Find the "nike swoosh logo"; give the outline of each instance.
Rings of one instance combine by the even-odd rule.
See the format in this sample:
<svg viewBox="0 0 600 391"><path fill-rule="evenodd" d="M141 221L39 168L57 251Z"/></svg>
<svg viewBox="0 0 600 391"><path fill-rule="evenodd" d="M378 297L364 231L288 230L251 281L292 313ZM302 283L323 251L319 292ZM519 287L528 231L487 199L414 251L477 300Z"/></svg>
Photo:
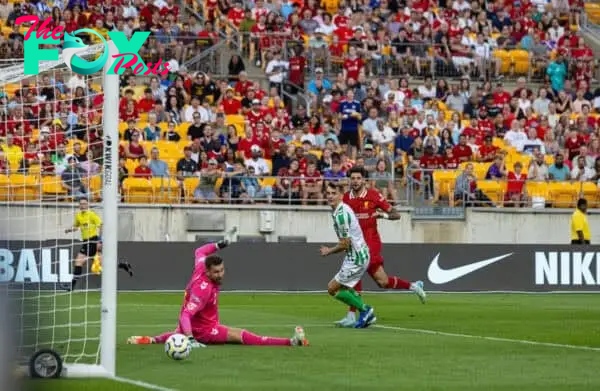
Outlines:
<svg viewBox="0 0 600 391"><path fill-rule="evenodd" d="M511 253L473 263L450 269L443 269L440 267L438 262L440 254L438 253L432 261L428 270L428 279L435 284L442 284L450 282L490 265L508 257L514 254Z"/></svg>

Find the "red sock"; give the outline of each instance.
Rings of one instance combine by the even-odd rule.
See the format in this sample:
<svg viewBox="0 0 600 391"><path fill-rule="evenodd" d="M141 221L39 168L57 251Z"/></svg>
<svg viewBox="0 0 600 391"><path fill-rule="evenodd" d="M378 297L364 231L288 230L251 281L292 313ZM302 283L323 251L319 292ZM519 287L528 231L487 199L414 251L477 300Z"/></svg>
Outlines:
<svg viewBox="0 0 600 391"><path fill-rule="evenodd" d="M154 340L156 344L160 344L165 343L168 338L176 332L167 332L157 336L153 337Z"/></svg>
<svg viewBox="0 0 600 391"><path fill-rule="evenodd" d="M388 279L388 284L387 288L389 289L406 290L410 289L410 285L411 285L409 281L403 280L395 276L389 276Z"/></svg>
<svg viewBox="0 0 600 391"><path fill-rule="evenodd" d="M283 338L263 336L259 336L250 332L246 330L242 330L241 335L241 340L244 345L250 345L273 346L290 346L292 341L288 338Z"/></svg>
<svg viewBox="0 0 600 391"><path fill-rule="evenodd" d="M362 290L362 281L359 281L355 286L353 289L358 293L360 294ZM351 312L355 312L357 311L356 308L352 307L350 307L349 310Z"/></svg>

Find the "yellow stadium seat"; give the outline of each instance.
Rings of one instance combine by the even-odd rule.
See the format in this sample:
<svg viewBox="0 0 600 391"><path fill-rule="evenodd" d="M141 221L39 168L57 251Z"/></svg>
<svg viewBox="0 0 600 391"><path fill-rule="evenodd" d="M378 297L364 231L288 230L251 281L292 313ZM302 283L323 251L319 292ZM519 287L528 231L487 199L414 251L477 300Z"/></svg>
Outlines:
<svg viewBox="0 0 600 391"><path fill-rule="evenodd" d="M184 198L186 202L192 202L194 199L194 191L198 185L201 178L197 177L193 177L191 178L185 178L184 181Z"/></svg>
<svg viewBox="0 0 600 391"><path fill-rule="evenodd" d="M226 126L233 125L237 128L236 129L238 137L243 137L245 134L245 117L242 115L227 115L225 118L225 124Z"/></svg>
<svg viewBox="0 0 600 391"><path fill-rule="evenodd" d="M478 189L482 191L491 201L497 204L504 199L504 191L506 187L504 183L500 181L486 180L481 181L477 181L477 185Z"/></svg>
<svg viewBox="0 0 600 391"><path fill-rule="evenodd" d="M127 122L120 122L119 125L119 134L121 139L122 139L125 131L128 127L128 126Z"/></svg>
<svg viewBox="0 0 600 391"><path fill-rule="evenodd" d="M60 199L62 197L66 196L68 193L62 184L62 180L61 180L60 176L46 176L42 178L42 193L44 198L56 199Z"/></svg>
<svg viewBox="0 0 600 391"><path fill-rule="evenodd" d="M519 74L527 74L529 70L530 63L529 62L529 53L524 50L511 50L510 53L514 69L514 73Z"/></svg>
<svg viewBox="0 0 600 391"><path fill-rule="evenodd" d="M549 198L552 203L553 207L564 208L570 208L575 206L576 201L578 192L577 189L578 184L573 184L569 182L550 182L548 186L548 194Z"/></svg>
<svg viewBox="0 0 600 391"><path fill-rule="evenodd" d="M260 181L261 186L267 186L274 187L276 184L277 178L275 177L265 177L267 178L262 178Z"/></svg>
<svg viewBox="0 0 600 391"><path fill-rule="evenodd" d="M94 175L88 179L88 183L89 191L95 201L101 199L102 187L102 177L99 175Z"/></svg>
<svg viewBox="0 0 600 391"><path fill-rule="evenodd" d="M494 57L501 59L501 65L500 72L504 74L509 72L512 65L512 61L511 56L508 51L504 50L495 50L493 53Z"/></svg>
<svg viewBox="0 0 600 391"><path fill-rule="evenodd" d="M474 169L474 173L477 179L480 180L484 179L490 167L493 163L489 162L486 162L482 163L473 163Z"/></svg>
<svg viewBox="0 0 600 391"><path fill-rule="evenodd" d="M224 178L217 178L214 188L214 190L218 195L219 193L219 191L224 181Z"/></svg>
<svg viewBox="0 0 600 391"><path fill-rule="evenodd" d="M526 181L526 191L529 197L537 197L548 198L548 183L540 181Z"/></svg>
<svg viewBox="0 0 600 391"><path fill-rule="evenodd" d="M36 176L30 175L14 174L10 176L11 198L14 201L39 200L41 196L40 187Z"/></svg>
<svg viewBox="0 0 600 391"><path fill-rule="evenodd" d="M69 139L67 143L66 151L68 155L73 153L73 146L75 143L79 143L81 145L81 149L80 153L84 154L87 150L87 143L84 141L77 139Z"/></svg>
<svg viewBox="0 0 600 391"><path fill-rule="evenodd" d="M453 188L455 184L456 178L460 175L461 171L457 170L437 170L433 172L433 176L434 186L437 193L437 199L442 198L450 198L451 196L450 188Z"/></svg>
<svg viewBox="0 0 600 391"><path fill-rule="evenodd" d="M544 160L546 165L550 166L554 164L554 156L552 155L545 155Z"/></svg>
<svg viewBox="0 0 600 391"><path fill-rule="evenodd" d="M10 180L8 176L6 175L0 175L0 201L9 201L10 199Z"/></svg>
<svg viewBox="0 0 600 391"><path fill-rule="evenodd" d="M154 193L154 203L165 203L167 204L180 203L181 197L181 190L178 183L176 179L172 178L152 178L151 182Z"/></svg>
<svg viewBox="0 0 600 391"><path fill-rule="evenodd" d="M184 123L176 126L175 129L176 133L179 135L181 140L187 140L187 136L188 128L192 125L185 123Z"/></svg>
<svg viewBox="0 0 600 391"><path fill-rule="evenodd" d="M126 169L131 177L134 173L135 169L139 164L137 160L133 159L127 159L125 165Z"/></svg>
<svg viewBox="0 0 600 391"><path fill-rule="evenodd" d="M135 178L127 177L123 182L123 190L125 194L125 198L126 202L131 203L152 203L153 199L153 188L150 181L144 178Z"/></svg>

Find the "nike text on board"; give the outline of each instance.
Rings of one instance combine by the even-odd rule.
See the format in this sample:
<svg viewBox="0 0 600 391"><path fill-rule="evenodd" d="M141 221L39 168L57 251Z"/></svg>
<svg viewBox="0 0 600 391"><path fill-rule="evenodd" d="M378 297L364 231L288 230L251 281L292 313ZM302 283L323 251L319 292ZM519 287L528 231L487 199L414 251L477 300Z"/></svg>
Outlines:
<svg viewBox="0 0 600 391"><path fill-rule="evenodd" d="M600 253L596 252L535 252L535 285L574 285L578 286L585 285L600 285Z"/></svg>
<svg viewBox="0 0 600 391"><path fill-rule="evenodd" d="M439 265L439 258L440 254L438 253L434 258L431 263L428 270L428 280L434 284L444 284L458 279L508 257L512 255L513 253L506 254L496 257L449 269L442 269Z"/></svg>
<svg viewBox="0 0 600 391"><path fill-rule="evenodd" d="M70 272L71 251L65 248L59 249L45 248L33 250L35 249L24 248L19 251L12 251L9 249L0 248L0 282L46 283L63 283L72 281L72 276ZM54 258L58 255L58 259Z"/></svg>

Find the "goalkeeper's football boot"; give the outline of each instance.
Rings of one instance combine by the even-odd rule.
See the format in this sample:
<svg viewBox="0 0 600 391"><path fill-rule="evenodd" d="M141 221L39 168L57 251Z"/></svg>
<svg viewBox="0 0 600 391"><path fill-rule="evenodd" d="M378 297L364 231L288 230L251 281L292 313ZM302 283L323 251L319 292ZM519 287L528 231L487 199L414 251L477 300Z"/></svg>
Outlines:
<svg viewBox="0 0 600 391"><path fill-rule="evenodd" d="M346 316L342 319L336 322L335 323L336 327L349 328L353 328L356 322L356 317L354 312L348 312Z"/></svg>
<svg viewBox="0 0 600 391"><path fill-rule="evenodd" d="M425 291L424 290L424 285L422 281L417 281L412 283L411 282L410 290L412 290L417 296L421 302L421 303L425 304L427 295Z"/></svg>
<svg viewBox="0 0 600 391"><path fill-rule="evenodd" d="M132 336L127 339L127 344L141 344L139 345L153 344L155 340L151 337L147 336Z"/></svg>
<svg viewBox="0 0 600 391"><path fill-rule="evenodd" d="M370 306L366 305L364 311L361 311L358 319L354 326L354 328L365 328L369 326L374 319L375 318L374 309Z"/></svg>
<svg viewBox="0 0 600 391"><path fill-rule="evenodd" d="M306 339L304 330L301 326L297 326L294 331L294 335L291 339L292 346L309 346L309 341Z"/></svg>
<svg viewBox="0 0 600 391"><path fill-rule="evenodd" d="M133 269L130 263L126 261L122 260L118 262L118 268L123 270L127 273L128 273L130 277L133 277Z"/></svg>

